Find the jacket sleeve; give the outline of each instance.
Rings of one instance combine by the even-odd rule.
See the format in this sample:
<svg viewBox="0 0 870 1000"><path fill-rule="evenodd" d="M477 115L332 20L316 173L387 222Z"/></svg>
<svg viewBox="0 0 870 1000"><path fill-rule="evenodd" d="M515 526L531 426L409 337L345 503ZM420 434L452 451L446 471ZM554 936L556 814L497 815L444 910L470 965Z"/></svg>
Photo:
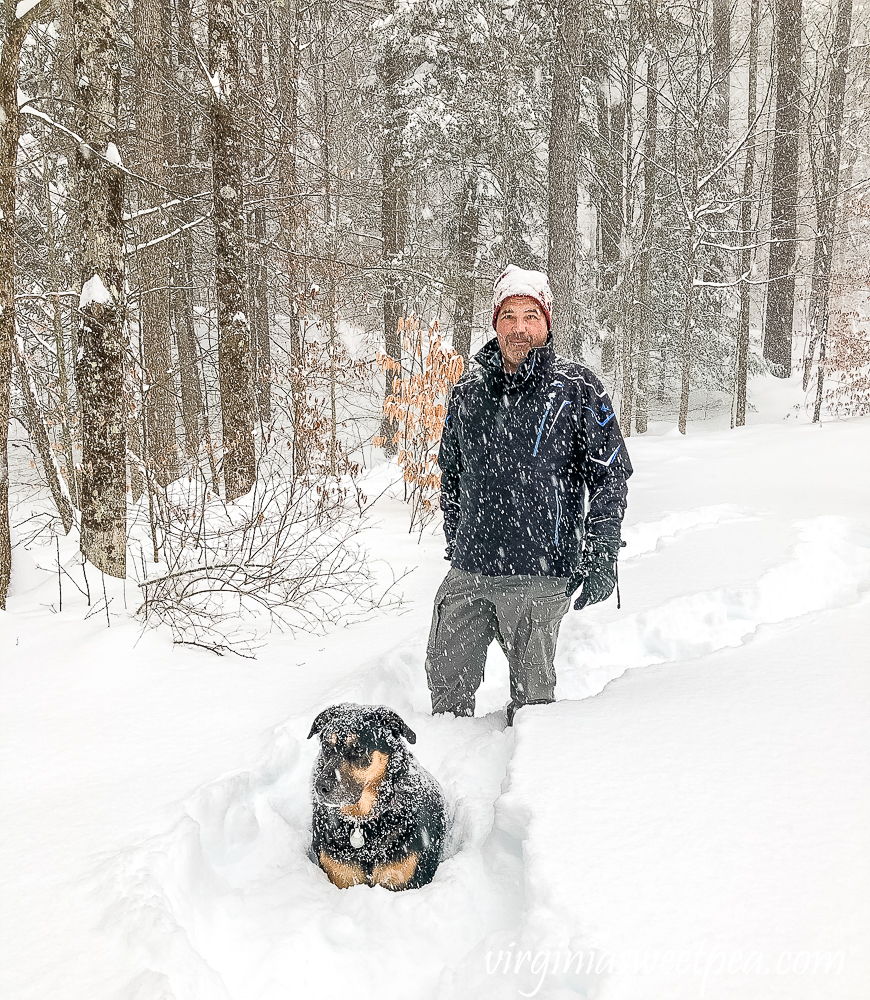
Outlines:
<svg viewBox="0 0 870 1000"><path fill-rule="evenodd" d="M587 537L619 541L620 527L627 503L627 481L633 470L612 404L602 384L591 372L587 372L581 385L582 397L579 423L582 447L581 468L589 496L589 502L585 525Z"/></svg>
<svg viewBox="0 0 870 1000"><path fill-rule="evenodd" d="M457 423L458 406L455 391L450 396L437 462L441 471L441 482L440 505L443 513L444 531L449 551L453 547L460 518L460 482L462 467L461 451Z"/></svg>

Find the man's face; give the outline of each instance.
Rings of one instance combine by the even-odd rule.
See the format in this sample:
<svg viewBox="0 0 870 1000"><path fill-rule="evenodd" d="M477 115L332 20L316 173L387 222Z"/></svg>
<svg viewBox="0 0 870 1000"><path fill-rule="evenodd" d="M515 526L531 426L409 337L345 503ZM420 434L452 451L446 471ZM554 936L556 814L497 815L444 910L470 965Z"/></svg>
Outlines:
<svg viewBox="0 0 870 1000"><path fill-rule="evenodd" d="M537 301L529 296L510 296L501 304L496 321L496 332L502 355L505 372L514 374L532 349L541 347L547 342L548 330L545 314Z"/></svg>

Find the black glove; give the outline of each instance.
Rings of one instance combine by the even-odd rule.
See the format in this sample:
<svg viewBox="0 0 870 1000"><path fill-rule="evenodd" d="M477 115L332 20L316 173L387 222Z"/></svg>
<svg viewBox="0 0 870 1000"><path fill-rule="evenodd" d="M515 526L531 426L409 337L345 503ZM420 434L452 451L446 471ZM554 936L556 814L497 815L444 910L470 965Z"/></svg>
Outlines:
<svg viewBox="0 0 870 1000"><path fill-rule="evenodd" d="M448 561L452 561L452 557L455 547L455 538L446 542L446 553L444 558Z"/></svg>
<svg viewBox="0 0 870 1000"><path fill-rule="evenodd" d="M578 588L582 588L574 604L574 610L580 610L586 606L604 601L612 595L617 583L617 560L619 549L625 545L618 536L607 538L589 535L584 542L583 561L581 571L570 578L566 593L570 597Z"/></svg>

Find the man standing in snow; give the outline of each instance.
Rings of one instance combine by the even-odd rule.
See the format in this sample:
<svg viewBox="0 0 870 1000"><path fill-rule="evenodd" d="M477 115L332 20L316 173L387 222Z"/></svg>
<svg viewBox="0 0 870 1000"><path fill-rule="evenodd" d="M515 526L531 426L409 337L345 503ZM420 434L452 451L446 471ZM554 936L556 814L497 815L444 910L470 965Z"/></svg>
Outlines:
<svg viewBox="0 0 870 1000"><path fill-rule="evenodd" d="M509 265L494 284L492 324L497 334L480 350L450 396L438 460L442 475L441 503L450 569L437 594L427 651L426 670L434 712L473 716L476 691L482 681L487 648L497 638L509 661L511 699L507 707L508 725L522 705L552 702L556 678L553 664L559 627L574 592L579 590L575 610L610 597L616 584L616 565L631 466L609 398L598 379L585 366L555 355L550 329L552 295L546 274Z"/></svg>

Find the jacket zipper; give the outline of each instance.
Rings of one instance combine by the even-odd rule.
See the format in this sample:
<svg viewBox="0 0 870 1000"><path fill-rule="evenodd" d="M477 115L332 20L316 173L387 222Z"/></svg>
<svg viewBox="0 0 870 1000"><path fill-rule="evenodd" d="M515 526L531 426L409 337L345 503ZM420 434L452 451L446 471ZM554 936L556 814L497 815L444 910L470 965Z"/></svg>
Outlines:
<svg viewBox="0 0 870 1000"><path fill-rule="evenodd" d="M542 433L547 417L550 411L551 405L550 401L548 401L545 407L545 409L538 432L536 441L533 452L533 456L537 456Z"/></svg>
<svg viewBox="0 0 870 1000"><path fill-rule="evenodd" d="M559 418L563 409L570 404L570 400L564 400L562 404L557 412L555 417L547 433L545 440L549 438Z"/></svg>

